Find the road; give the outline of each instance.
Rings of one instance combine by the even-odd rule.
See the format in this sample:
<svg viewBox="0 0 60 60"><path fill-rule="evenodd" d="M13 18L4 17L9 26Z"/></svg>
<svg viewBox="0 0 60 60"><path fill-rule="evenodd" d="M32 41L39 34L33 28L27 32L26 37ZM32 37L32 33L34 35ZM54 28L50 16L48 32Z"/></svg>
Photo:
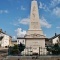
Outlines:
<svg viewBox="0 0 60 60"><path fill-rule="evenodd" d="M8 54L8 49L6 48L0 48L0 60L4 59Z"/></svg>

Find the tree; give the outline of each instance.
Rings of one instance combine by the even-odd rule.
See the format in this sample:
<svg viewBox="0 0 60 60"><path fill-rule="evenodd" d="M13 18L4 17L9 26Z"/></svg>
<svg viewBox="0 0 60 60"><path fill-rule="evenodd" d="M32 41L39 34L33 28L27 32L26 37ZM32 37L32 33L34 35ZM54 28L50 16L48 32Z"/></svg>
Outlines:
<svg viewBox="0 0 60 60"><path fill-rule="evenodd" d="M24 51L25 47L25 45L21 43L18 45L20 53L23 51Z"/></svg>
<svg viewBox="0 0 60 60"><path fill-rule="evenodd" d="M17 45L12 46L14 47L9 47L8 52L10 55L20 55L23 50L24 52L25 46L25 45L21 43Z"/></svg>
<svg viewBox="0 0 60 60"><path fill-rule="evenodd" d="M53 47L52 54L57 55L59 55L60 53L60 47L57 42Z"/></svg>
<svg viewBox="0 0 60 60"><path fill-rule="evenodd" d="M58 43L54 44L53 46L47 47L47 51L51 52L53 55L59 55L60 53L60 47Z"/></svg>
<svg viewBox="0 0 60 60"><path fill-rule="evenodd" d="M20 51L19 52L18 45L14 45L14 46L10 48L10 54L14 55L18 55Z"/></svg>

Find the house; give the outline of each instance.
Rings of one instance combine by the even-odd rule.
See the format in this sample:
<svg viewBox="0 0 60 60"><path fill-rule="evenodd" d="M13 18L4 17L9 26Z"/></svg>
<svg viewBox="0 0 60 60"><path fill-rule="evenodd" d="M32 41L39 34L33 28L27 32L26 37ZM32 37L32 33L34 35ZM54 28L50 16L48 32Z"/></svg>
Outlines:
<svg viewBox="0 0 60 60"><path fill-rule="evenodd" d="M11 43L12 37L7 34L5 33L7 32L3 32L1 28L0 31L0 47L6 47L11 46Z"/></svg>
<svg viewBox="0 0 60 60"><path fill-rule="evenodd" d="M21 43L25 45L25 38L21 37L17 37L17 44L20 44Z"/></svg>
<svg viewBox="0 0 60 60"><path fill-rule="evenodd" d="M45 41L45 46L51 46L55 44L55 43L59 43L60 45L60 34L56 34L56 32L54 36L50 38L46 38Z"/></svg>
<svg viewBox="0 0 60 60"><path fill-rule="evenodd" d="M11 43L11 46L17 45L17 40L13 40Z"/></svg>
<svg viewBox="0 0 60 60"><path fill-rule="evenodd" d="M45 38L45 47L48 46L52 45L51 44L50 40L48 39L50 38Z"/></svg>
<svg viewBox="0 0 60 60"><path fill-rule="evenodd" d="M59 43L60 45L60 34L56 34L55 32L55 36L54 36L50 38L49 37L49 41L51 42L51 44Z"/></svg>

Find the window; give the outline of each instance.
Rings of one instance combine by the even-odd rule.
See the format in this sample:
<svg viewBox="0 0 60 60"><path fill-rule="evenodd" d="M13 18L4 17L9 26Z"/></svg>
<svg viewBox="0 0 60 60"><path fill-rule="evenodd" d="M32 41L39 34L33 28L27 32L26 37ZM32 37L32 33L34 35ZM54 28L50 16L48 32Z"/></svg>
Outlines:
<svg viewBox="0 0 60 60"><path fill-rule="evenodd" d="M24 43L24 40L23 41Z"/></svg>

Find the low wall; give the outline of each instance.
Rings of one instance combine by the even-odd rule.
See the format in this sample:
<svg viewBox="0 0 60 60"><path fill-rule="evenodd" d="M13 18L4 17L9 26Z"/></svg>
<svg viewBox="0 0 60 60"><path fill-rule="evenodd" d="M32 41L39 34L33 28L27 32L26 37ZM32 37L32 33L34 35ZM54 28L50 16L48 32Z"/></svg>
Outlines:
<svg viewBox="0 0 60 60"><path fill-rule="evenodd" d="M7 56L6 60L60 60L60 56L38 56L36 59L36 56Z"/></svg>

